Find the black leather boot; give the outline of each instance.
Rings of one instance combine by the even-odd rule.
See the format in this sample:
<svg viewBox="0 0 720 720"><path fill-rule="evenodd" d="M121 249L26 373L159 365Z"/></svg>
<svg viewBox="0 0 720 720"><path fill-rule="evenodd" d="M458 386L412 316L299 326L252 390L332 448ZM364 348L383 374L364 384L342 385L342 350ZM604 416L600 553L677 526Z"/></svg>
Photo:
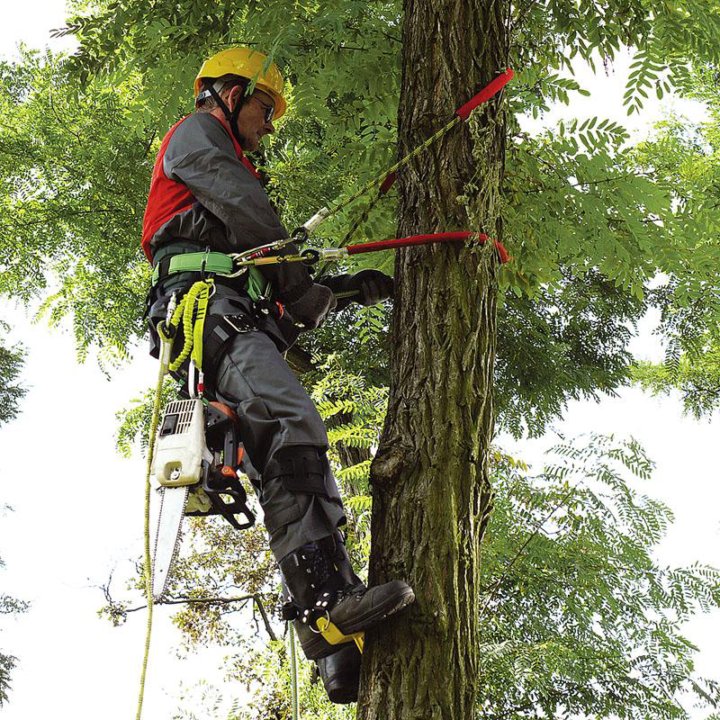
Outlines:
<svg viewBox="0 0 720 720"><path fill-rule="evenodd" d="M318 675L321 680L330 701L337 704L347 704L357 701L359 686L361 659L361 654L354 642L334 646L323 641L322 653L328 652L327 656L314 660ZM313 645L319 645L318 640L322 640L307 624L294 620L293 625L302 646ZM282 597L289 605L290 595L284 582L282 582Z"/></svg>
<svg viewBox="0 0 720 720"><path fill-rule="evenodd" d="M318 668L318 672L330 701L336 704L347 704L356 702L358 697L361 662L361 654L354 642L341 645L333 654L325 658L321 658L315 661Z"/></svg>
<svg viewBox="0 0 720 720"><path fill-rule="evenodd" d="M329 656L336 646L330 645L317 630L316 621L320 618L329 619L345 636L367 630L414 601L414 592L404 581L395 580L378 586L367 588L353 572L341 534L337 533L319 541L305 545L280 560L280 568L292 600L286 607L286 619L294 617L310 628L311 634L303 633L299 640L307 659L317 659Z"/></svg>

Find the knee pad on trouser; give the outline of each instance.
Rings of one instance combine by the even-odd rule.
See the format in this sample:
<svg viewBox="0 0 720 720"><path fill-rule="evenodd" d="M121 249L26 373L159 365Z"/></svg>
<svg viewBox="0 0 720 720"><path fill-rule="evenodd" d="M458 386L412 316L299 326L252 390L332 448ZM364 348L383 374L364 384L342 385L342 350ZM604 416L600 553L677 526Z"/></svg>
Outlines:
<svg viewBox="0 0 720 720"><path fill-rule="evenodd" d="M264 514L264 521L270 537L270 546L278 561L301 546L331 535L346 521L339 491L329 465L324 449L312 446L289 446L277 451L263 469L259 495Z"/></svg>
<svg viewBox="0 0 720 720"><path fill-rule="evenodd" d="M262 474L265 479L278 479L289 492L297 492L329 496L333 488L329 487L328 479L329 469L325 452L313 446L292 446L281 448L267 464Z"/></svg>

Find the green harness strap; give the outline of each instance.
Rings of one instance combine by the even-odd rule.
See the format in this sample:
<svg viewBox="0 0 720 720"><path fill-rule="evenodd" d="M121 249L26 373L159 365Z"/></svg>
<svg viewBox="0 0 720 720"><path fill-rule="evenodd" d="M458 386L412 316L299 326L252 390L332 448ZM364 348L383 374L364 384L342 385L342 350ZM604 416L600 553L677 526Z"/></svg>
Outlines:
<svg viewBox="0 0 720 720"><path fill-rule="evenodd" d="M234 274L234 264L231 256L217 252L193 252L172 255L165 273L169 275L181 272L206 272L210 274L229 275ZM154 286L159 280L163 262L156 264L151 278Z"/></svg>
<svg viewBox="0 0 720 720"><path fill-rule="evenodd" d="M237 275L233 259L230 255L218 252L193 252L172 255L168 263L161 262L156 265L152 274L152 286L156 285L160 280L162 271L162 278L184 272L197 272L224 277L231 277ZM246 292L255 303L261 298L270 298L271 285L256 266L249 266L245 274L246 280Z"/></svg>

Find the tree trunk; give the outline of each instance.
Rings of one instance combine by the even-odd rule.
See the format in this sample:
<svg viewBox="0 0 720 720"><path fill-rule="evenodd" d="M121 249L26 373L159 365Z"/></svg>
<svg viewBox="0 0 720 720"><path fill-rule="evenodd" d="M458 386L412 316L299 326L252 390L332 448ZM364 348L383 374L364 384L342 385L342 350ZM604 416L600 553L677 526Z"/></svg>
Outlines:
<svg viewBox="0 0 720 720"><path fill-rule="evenodd" d="M373 503L371 584L405 578L415 589L417 603L367 636L358 717L362 720L431 719L468 720L476 715L480 544L490 504L488 461L493 429L492 385L496 335L496 255L492 248L437 246L400 251L397 257L391 393L385 428L372 469ZM452 116L452 112L506 67L506 3L475 0L406 0L403 33L403 83L399 114L400 155L426 139ZM498 239L501 231L498 197L504 162L504 118L497 98L475 113L469 124L454 130L401 173L399 235L455 229L481 230Z"/></svg>

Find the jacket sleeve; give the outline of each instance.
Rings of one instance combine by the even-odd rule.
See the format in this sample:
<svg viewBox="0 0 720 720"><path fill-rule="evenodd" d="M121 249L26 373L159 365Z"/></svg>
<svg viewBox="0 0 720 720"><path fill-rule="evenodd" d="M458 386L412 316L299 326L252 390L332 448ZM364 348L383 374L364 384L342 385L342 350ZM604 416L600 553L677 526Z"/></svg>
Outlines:
<svg viewBox="0 0 720 720"><path fill-rule="evenodd" d="M219 219L227 229L227 247L212 248L222 252L237 252L288 237L288 233L275 212L263 187L238 158L231 139L220 122L208 113L194 113L178 126L168 144L163 160L163 170L167 177L185 184L197 201ZM281 298L288 293L294 297L313 284L306 268L297 262L282 265L261 267L263 274L272 282ZM291 245L283 250L283 254L297 252L297 248Z"/></svg>

